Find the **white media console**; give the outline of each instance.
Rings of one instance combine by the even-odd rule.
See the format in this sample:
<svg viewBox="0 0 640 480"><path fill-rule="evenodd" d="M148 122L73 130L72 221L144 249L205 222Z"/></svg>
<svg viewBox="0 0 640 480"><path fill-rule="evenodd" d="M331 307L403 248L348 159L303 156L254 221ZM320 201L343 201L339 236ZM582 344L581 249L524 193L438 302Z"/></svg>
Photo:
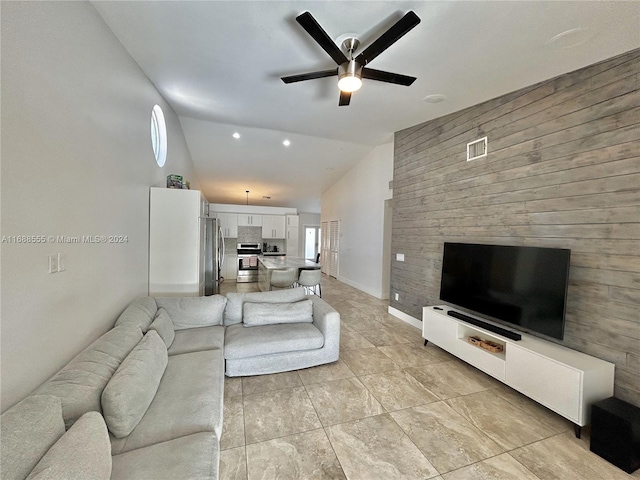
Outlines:
<svg viewBox="0 0 640 480"><path fill-rule="evenodd" d="M425 343L431 342L573 422L576 436L580 438L581 428L589 423L591 404L612 396L614 391L614 364L536 337L522 333L521 340L515 341L487 329L448 315L448 311L460 313L487 323L491 327L491 323L445 305L424 307L422 333ZM467 341L472 335L502 345L504 349L495 353L471 344Z"/></svg>

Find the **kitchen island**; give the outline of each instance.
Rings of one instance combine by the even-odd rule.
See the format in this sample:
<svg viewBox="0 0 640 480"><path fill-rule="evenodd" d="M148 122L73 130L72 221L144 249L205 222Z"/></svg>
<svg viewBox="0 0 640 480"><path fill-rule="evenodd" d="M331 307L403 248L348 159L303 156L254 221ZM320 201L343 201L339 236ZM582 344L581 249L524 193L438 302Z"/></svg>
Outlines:
<svg viewBox="0 0 640 480"><path fill-rule="evenodd" d="M271 272L276 269L289 267L296 268L300 271L302 269L320 269L321 265L312 261L301 258L282 256L260 256L258 264L258 284L260 291L267 291L271 290Z"/></svg>

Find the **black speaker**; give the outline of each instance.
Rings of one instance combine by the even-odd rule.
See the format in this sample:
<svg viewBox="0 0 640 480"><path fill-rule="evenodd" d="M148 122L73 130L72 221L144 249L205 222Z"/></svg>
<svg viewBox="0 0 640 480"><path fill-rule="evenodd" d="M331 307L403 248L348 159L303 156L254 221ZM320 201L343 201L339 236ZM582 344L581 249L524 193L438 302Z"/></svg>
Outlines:
<svg viewBox="0 0 640 480"><path fill-rule="evenodd" d="M640 408L634 406L617 398L612 397L596 403L592 406L592 417L590 450L626 472L631 473L640 468Z"/></svg>

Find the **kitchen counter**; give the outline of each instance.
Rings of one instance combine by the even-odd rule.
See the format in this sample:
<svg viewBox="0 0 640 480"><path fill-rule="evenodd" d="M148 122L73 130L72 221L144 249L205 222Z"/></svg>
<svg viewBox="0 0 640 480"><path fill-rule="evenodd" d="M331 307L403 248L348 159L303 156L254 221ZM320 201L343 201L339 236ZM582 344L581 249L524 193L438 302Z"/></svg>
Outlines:
<svg viewBox="0 0 640 480"><path fill-rule="evenodd" d="M312 261L301 258L281 256L276 257L270 256L266 257L262 256L259 259L259 265L258 282L260 291L267 291L271 290L271 273L274 269L291 267L299 269L320 269L321 265Z"/></svg>

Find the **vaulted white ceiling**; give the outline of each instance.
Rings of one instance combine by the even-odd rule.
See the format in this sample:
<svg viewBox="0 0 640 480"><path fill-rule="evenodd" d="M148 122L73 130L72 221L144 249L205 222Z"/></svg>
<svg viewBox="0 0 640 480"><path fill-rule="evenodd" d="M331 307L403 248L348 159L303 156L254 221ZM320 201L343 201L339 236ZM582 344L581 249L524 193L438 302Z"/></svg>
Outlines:
<svg viewBox="0 0 640 480"><path fill-rule="evenodd" d="M640 2L488 1L290 1L101 1L92 3L139 66L178 113L205 196L213 203L244 203L247 189L253 204L297 207L300 211L319 212L321 193L375 146L392 140L394 132L639 47L640 47ZM361 90L353 94L350 107L338 107L337 78L333 77L285 85L280 76L334 68L335 63L294 20L297 15L308 10L337 44L348 34L356 34L363 49L409 10L415 11L423 22L372 62L370 67L418 77L410 88L366 80ZM446 96L445 102L434 104L423 100L432 93ZM287 138L292 143L287 148L281 142Z"/></svg>

